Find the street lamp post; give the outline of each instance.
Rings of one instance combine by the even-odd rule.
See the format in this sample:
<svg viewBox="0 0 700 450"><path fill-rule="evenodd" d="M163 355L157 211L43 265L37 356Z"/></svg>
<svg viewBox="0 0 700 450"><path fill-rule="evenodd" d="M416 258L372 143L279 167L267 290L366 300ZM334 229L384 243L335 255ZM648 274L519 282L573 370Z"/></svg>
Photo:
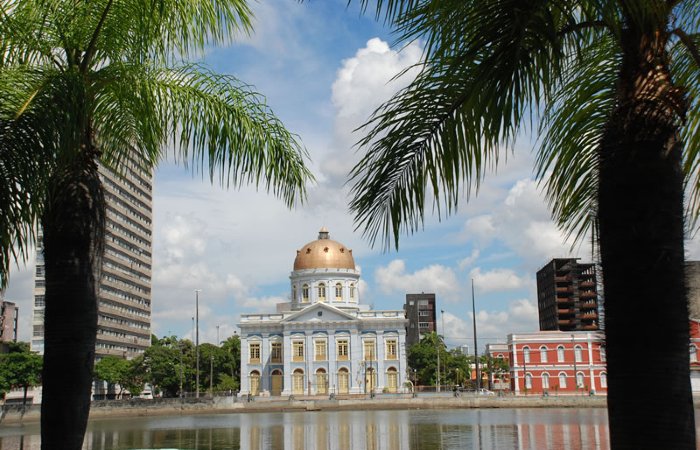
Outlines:
<svg viewBox="0 0 700 450"><path fill-rule="evenodd" d="M216 346L218 347L220 345L219 334L219 330L220 326L218 325L216 326L217 334L217 341Z"/></svg>
<svg viewBox="0 0 700 450"><path fill-rule="evenodd" d="M478 353L477 334L476 323L475 306L474 285L474 281L472 277L472 299L473 321L474 343L475 360L476 376L476 385L477 393L479 392L480 384L480 377L479 368Z"/></svg>
<svg viewBox="0 0 700 450"><path fill-rule="evenodd" d="M443 333L443 342L444 342L446 346L446 350L447 350L446 337L446 333L444 325L444 310L441 309L441 326ZM447 379L448 373L446 366L447 360L447 358L444 358L443 363L443 372L441 372L445 375L446 379L446 383L447 383Z"/></svg>
<svg viewBox="0 0 700 450"><path fill-rule="evenodd" d="M212 354L210 358L210 397L213 398L213 365L214 355Z"/></svg>
<svg viewBox="0 0 700 450"><path fill-rule="evenodd" d="M200 379L199 360L199 328L198 324L199 320L198 307L198 295L201 289L195 289L196 299L196 333L195 331L196 339L196 398L199 399L199 383Z"/></svg>

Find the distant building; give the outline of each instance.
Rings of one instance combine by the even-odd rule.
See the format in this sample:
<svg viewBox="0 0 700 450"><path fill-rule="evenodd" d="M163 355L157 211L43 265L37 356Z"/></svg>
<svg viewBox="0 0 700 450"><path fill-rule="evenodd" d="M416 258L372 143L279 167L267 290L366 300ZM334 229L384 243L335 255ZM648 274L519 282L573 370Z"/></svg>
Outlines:
<svg viewBox="0 0 700 450"><path fill-rule="evenodd" d="M421 338L421 334L437 331L436 326L436 320L435 293L421 293L419 294L406 294L406 303L404 307L408 321L406 332L406 343L408 347L419 342Z"/></svg>
<svg viewBox="0 0 700 450"><path fill-rule="evenodd" d="M541 393L546 390L552 394L568 392L569 393L594 389L596 393L607 393L607 380L606 357L602 332L581 332L539 331L539 332L508 335L507 343L510 361L510 377L511 389L515 394L528 393Z"/></svg>
<svg viewBox="0 0 700 450"><path fill-rule="evenodd" d="M506 364L510 363L508 344L504 343L487 343L485 347L485 354L490 357L504 360ZM510 388L509 378L511 374L507 373L496 377L494 373L488 374L488 385L488 389L493 390L506 390Z"/></svg>
<svg viewBox="0 0 700 450"><path fill-rule="evenodd" d="M17 342L18 309L15 303L4 301L0 298L0 341L8 341Z"/></svg>
<svg viewBox="0 0 700 450"><path fill-rule="evenodd" d="M469 348L469 346L465 344L466 345L460 345L458 349L461 354L465 355L469 355L471 354Z"/></svg>
<svg viewBox="0 0 700 450"><path fill-rule="evenodd" d="M537 284L539 319L539 327L541 331L592 331L599 330L599 316L597 296L595 264L589 263L579 263L577 258L558 258L552 260L537 272Z"/></svg>
<svg viewBox="0 0 700 450"><path fill-rule="evenodd" d="M689 308L689 318L700 319L700 261L686 261L686 285Z"/></svg>
<svg viewBox="0 0 700 450"><path fill-rule="evenodd" d="M123 168L123 178L99 164L99 175L104 187L106 206L105 250L101 271L100 289L98 295L98 325L95 354L97 361L109 355L127 359L142 353L150 346L151 338L152 213L152 175L133 160ZM32 311L32 325L31 350L44 354L45 271L42 236L39 230L35 274L34 304Z"/></svg>
<svg viewBox="0 0 700 450"><path fill-rule="evenodd" d="M407 374L405 336L406 320L402 310L375 311L361 302L359 289L360 270L356 268L352 251L340 243L330 239L329 233L324 227L319 233L318 239L308 243L298 250L290 277L291 302L271 313L243 314L238 325L241 330L241 374L240 395L269 396L352 394L366 394L378 392L403 392Z"/></svg>

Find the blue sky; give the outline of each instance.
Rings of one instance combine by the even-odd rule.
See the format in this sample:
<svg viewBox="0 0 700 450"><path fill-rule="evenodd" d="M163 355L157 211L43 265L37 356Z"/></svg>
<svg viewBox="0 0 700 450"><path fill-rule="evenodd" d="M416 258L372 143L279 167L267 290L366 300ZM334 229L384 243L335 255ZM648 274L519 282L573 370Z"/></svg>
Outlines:
<svg viewBox="0 0 700 450"><path fill-rule="evenodd" d="M153 288L153 333L191 337L195 298L194 289L200 289L200 324L203 341L215 342L217 325L222 339L232 334L240 313L274 311L274 304L288 300L289 276L297 249L316 238L319 228L326 226L334 239L351 248L362 273L361 300L377 309L401 309L407 293L436 292L439 309L444 309L445 336L449 347L472 343L470 278L475 278L479 345L504 339L508 333L537 330L534 273L553 257L576 256L590 262L590 249L586 244L572 252L552 221L533 176L533 139L525 133L496 172L489 173L476 198L462 202L456 215L441 221L429 215L424 230L401 238L400 250L382 254L380 246L372 248L356 232L347 210L349 187L344 185L348 171L360 157L353 145L362 135L353 132L382 101L408 82L411 75L389 83L396 72L421 60L421 46L417 42L401 50L390 47L391 33L370 15L362 16L356 3L347 8L345 0L299 3L292 0L262 0L252 5L256 15L255 34L224 47L208 49L204 60L215 72L231 74L256 87L290 131L298 134L311 155L311 168L319 182L309 188L309 202L289 212L281 201L252 188L227 191L171 162L164 162L155 173ZM20 303L20 338L28 341L32 292L32 268L15 271L4 299ZM697 242L691 242L688 249L690 258L700 255Z"/></svg>

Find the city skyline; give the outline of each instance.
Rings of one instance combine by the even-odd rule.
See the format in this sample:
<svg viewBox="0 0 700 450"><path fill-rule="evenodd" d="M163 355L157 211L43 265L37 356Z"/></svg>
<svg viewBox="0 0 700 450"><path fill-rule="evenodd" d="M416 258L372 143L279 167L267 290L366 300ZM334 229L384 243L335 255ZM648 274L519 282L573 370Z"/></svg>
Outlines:
<svg viewBox="0 0 700 450"><path fill-rule="evenodd" d="M195 304L194 289L200 289L200 341L215 342L218 328L222 340L234 333L239 314L270 310L275 303L287 301L289 275L296 252L325 226L334 238L352 249L362 272L363 300L380 309L400 309L408 293L435 292L439 309L445 309L444 333L448 346L473 345L471 319L471 279L475 279L477 320L480 346L506 338L506 334L538 330L535 272L554 257L580 257L585 262L591 261L589 244L585 240L573 253L549 217L549 211L532 172L534 139L525 132L495 173L488 173L477 197L462 201L456 215L439 221L436 216L426 216L425 230L401 238L401 250L382 253L380 242L372 249L355 229L347 210L349 186L345 186L347 172L359 158L353 145L362 135L354 132L381 102L408 82L408 77L389 83L393 74L420 61L421 45L413 42L400 52L390 47L391 32L373 20L373 15L360 16L358 3L346 7L346 2L301 3L276 0L252 5L257 17L254 36L224 48L209 49L204 60L216 72L234 74L266 96L273 110L291 131L297 133L310 153L317 183L309 188L309 203L288 212L282 202L252 188L228 191L210 183L200 174L165 161L155 172L152 331L159 336L170 334L191 338ZM25 269L13 271L4 299L16 303L20 310L19 339L30 341L34 261L28 261ZM700 259L700 246L696 237L687 247L688 259Z"/></svg>

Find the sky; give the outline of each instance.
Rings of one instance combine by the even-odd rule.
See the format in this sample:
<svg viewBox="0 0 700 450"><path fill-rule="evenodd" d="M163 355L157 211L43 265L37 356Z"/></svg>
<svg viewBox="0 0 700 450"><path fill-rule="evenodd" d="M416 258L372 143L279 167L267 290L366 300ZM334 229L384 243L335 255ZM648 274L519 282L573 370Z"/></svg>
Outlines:
<svg viewBox="0 0 700 450"><path fill-rule="evenodd" d="M318 232L325 225L332 238L350 248L362 273L361 300L377 309L402 309L406 293L433 292L437 295L438 327L449 348L466 344L473 350L471 279L474 285L479 348L489 342L505 342L507 334L538 330L535 273L554 257L580 257L584 263L591 261L590 245L585 244L573 249L550 218L550 210L533 175L535 137L524 132L496 171L489 172L476 197L461 201L457 213L441 220L427 212L424 229L401 237L399 251L383 252L380 243L372 248L355 228L348 210L350 186L346 184L348 171L360 158L363 150L354 145L362 136L362 131L355 131L383 101L409 82L415 71L409 70L403 78L393 79L398 72L420 61L422 50L420 41L401 48L392 46L392 33L370 14L362 15L356 2L347 7L346 0L301 3L291 0L262 0L251 5L255 14L254 35L239 37L233 44L207 49L202 61L218 73L232 75L255 87L290 131L297 134L310 155L310 167L318 182L308 187L308 202L289 211L282 201L252 187L227 190L169 160L162 163L154 173L154 224L152 308L152 332L158 336L173 335L192 339L195 310L195 289L199 289L200 340L213 342L232 336L241 313L274 312L276 304L288 301L289 277L297 250L317 238ZM19 339L29 341L33 284L33 259L11 273L10 285L3 297L20 307ZM688 259L700 259L700 246L697 239L687 242Z"/></svg>

